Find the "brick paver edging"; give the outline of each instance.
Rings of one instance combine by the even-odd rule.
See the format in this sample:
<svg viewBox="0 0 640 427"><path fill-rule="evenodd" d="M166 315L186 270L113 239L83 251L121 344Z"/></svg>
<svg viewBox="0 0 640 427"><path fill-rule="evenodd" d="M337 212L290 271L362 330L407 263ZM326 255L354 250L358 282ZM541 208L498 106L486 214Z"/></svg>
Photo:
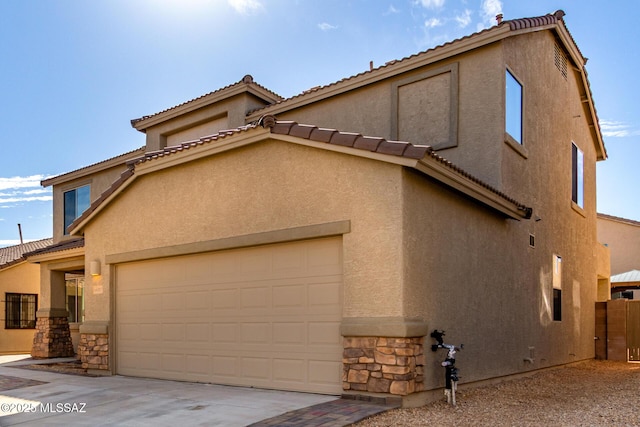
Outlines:
<svg viewBox="0 0 640 427"><path fill-rule="evenodd" d="M0 375L0 391L4 391L37 385L46 384L46 382L10 376Z"/></svg>
<svg viewBox="0 0 640 427"><path fill-rule="evenodd" d="M380 404L349 399L337 399L337 400L315 405L297 410L288 412L284 414L252 424L248 427L270 427L274 426L299 427L343 427L377 414L399 407L399 405Z"/></svg>

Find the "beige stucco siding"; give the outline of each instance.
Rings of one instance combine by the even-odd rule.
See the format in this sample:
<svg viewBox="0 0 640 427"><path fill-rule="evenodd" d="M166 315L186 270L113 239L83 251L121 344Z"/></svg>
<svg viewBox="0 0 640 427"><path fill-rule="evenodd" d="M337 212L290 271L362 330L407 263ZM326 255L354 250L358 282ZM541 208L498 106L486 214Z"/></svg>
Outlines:
<svg viewBox="0 0 640 427"><path fill-rule="evenodd" d="M123 164L100 171L97 173L85 175L80 178L71 180L58 185L54 185L53 194L53 234L54 244L66 238L64 230L64 193L79 187L90 185L90 196L92 201L98 198L120 175L126 167L123 161Z"/></svg>
<svg viewBox="0 0 640 427"><path fill-rule="evenodd" d="M0 327L0 354L30 353L33 342L34 329L5 329L6 309L4 301L6 293L39 294L39 266L23 262L7 268L0 270L0 295L2 302L0 309L2 325Z"/></svg>
<svg viewBox="0 0 640 427"><path fill-rule="evenodd" d="M344 235L344 317L402 316L402 267L401 167L381 162L282 142L267 141L137 178L125 191L90 223L85 230L87 263L98 259L105 265L105 255L219 239L235 236L347 220L351 222L351 231ZM87 320L109 320L110 271L104 267L94 292L90 288L86 295Z"/></svg>
<svg viewBox="0 0 640 427"><path fill-rule="evenodd" d="M635 221L626 221L622 219L618 220L604 217L598 217L597 223L598 231L598 237L600 242L607 245L611 254L611 275L615 275L633 270L640 270L640 224Z"/></svg>
<svg viewBox="0 0 640 427"><path fill-rule="evenodd" d="M279 120L291 120L318 126L382 137L393 140L400 138L391 131L398 122L397 111L393 110L394 97L398 97L398 89L393 86L421 76L429 77L433 72L457 66L457 80L453 79L448 83L457 86L457 99L451 104L457 106L457 147L444 150L440 153L452 162L497 188L501 188L500 161L501 147L497 144L489 145L486 141L501 141L504 134L502 123L502 88L503 80L501 76L502 52L499 44L493 44L461 55L452 60L441 61L415 69L360 89L347 92L324 101L276 114ZM442 103L450 103L447 91L440 90L435 93L421 93L422 98L428 98L433 108L441 108ZM442 142L426 137L430 135L442 136L437 132L429 130L424 137L413 137L410 143L432 145Z"/></svg>

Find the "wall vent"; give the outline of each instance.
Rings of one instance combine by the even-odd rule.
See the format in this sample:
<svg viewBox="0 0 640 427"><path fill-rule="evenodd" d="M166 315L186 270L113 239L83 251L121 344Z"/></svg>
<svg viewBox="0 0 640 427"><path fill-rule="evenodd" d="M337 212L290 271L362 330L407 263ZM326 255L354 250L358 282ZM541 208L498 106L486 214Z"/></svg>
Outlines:
<svg viewBox="0 0 640 427"><path fill-rule="evenodd" d="M535 247L535 236L532 234L530 234L529 237L529 243L530 247Z"/></svg>
<svg viewBox="0 0 640 427"><path fill-rule="evenodd" d="M562 48L556 43L555 46L555 65L565 79L567 79L568 73L568 69L567 58Z"/></svg>

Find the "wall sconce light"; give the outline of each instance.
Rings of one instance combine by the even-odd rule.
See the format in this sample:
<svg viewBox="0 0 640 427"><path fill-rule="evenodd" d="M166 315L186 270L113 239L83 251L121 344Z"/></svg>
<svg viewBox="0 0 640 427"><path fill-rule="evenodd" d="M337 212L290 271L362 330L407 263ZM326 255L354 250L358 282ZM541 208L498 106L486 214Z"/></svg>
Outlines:
<svg viewBox="0 0 640 427"><path fill-rule="evenodd" d="M100 276L101 274L101 266L100 261L92 261L90 264L90 272L91 276Z"/></svg>

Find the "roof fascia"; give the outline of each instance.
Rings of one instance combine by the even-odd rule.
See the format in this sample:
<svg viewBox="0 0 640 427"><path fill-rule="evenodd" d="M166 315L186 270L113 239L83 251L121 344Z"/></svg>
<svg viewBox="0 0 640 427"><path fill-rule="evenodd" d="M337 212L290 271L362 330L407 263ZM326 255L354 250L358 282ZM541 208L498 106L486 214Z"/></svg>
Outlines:
<svg viewBox="0 0 640 427"><path fill-rule="evenodd" d="M193 100L140 120L134 123L133 127L137 130L142 132L151 127L204 107L220 102L241 94L248 93L271 103L279 100L266 90L255 84L244 84L240 83L227 88Z"/></svg>
<svg viewBox="0 0 640 427"><path fill-rule="evenodd" d="M24 264L28 261L23 257L1 265L0 266L0 272L6 271L10 269Z"/></svg>
<svg viewBox="0 0 640 427"><path fill-rule="evenodd" d="M361 75L323 87L319 90L287 99L279 103L256 111L248 115L248 121L252 121L266 114L276 114L301 107L308 104L316 102L390 78L394 77L421 67L442 61L480 47L494 43L512 35L508 25L502 25L454 42L436 47L431 52L427 51L386 66L381 67L371 72L366 72Z"/></svg>
<svg viewBox="0 0 640 427"><path fill-rule="evenodd" d="M135 172L134 177L158 171L166 168L175 166L186 163L254 143L266 139L270 134L269 129L260 128L256 128L243 132L218 139L212 142L206 142L201 145L191 148L182 148L179 153L169 155L165 155L150 161L135 164Z"/></svg>
<svg viewBox="0 0 640 427"><path fill-rule="evenodd" d="M144 153L146 147L141 147L135 151L115 157L111 159L69 172L61 175L41 181L41 186L46 187L56 185L74 180L118 166L123 165L126 160L138 157Z"/></svg>
<svg viewBox="0 0 640 427"><path fill-rule="evenodd" d="M517 205L508 201L474 181L467 178L448 167L429 157L425 157L417 162L415 169L460 192L502 213L508 217L517 220L526 219L528 214L523 210L519 209Z"/></svg>
<svg viewBox="0 0 640 427"><path fill-rule="evenodd" d="M84 247L76 248L53 252L37 255L27 257L27 261L33 263L38 263L55 261L59 261L64 262L71 259L76 259L80 257L84 257L85 251Z"/></svg>
<svg viewBox="0 0 640 427"><path fill-rule="evenodd" d="M273 140L277 140L314 148L365 158L408 167L415 167L418 160L411 158L385 154L344 146L315 141L290 135L274 134L273 133L268 137Z"/></svg>
<svg viewBox="0 0 640 427"><path fill-rule="evenodd" d="M73 229L69 230L69 234L73 236L82 236L83 230L87 223L93 219L96 215L109 205L111 201L115 198L122 192L136 179L136 175L134 173L130 178L126 180L119 186L94 209L86 218L74 227Z"/></svg>

